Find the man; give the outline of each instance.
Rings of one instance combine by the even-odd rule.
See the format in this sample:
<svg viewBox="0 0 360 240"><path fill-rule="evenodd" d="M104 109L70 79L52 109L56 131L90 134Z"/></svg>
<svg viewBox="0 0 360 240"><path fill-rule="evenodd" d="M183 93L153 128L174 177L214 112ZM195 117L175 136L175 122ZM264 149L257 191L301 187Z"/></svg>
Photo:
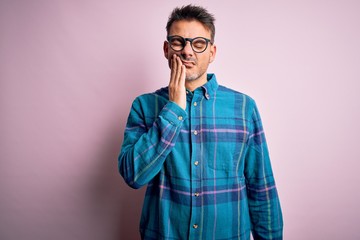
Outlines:
<svg viewBox="0 0 360 240"><path fill-rule="evenodd" d="M214 60L216 55L214 17L202 7L189 5L181 8L175 8L169 18L167 25L167 39L164 43L163 49L171 70L169 86L158 90L153 93L140 96L134 100L129 116L124 136L124 140L119 158L119 170L129 187L138 188L147 185L140 226L141 239L250 239L250 230L255 239L282 239L282 216L260 117L254 100L243 94L219 85L214 74L207 74L208 65Z"/></svg>

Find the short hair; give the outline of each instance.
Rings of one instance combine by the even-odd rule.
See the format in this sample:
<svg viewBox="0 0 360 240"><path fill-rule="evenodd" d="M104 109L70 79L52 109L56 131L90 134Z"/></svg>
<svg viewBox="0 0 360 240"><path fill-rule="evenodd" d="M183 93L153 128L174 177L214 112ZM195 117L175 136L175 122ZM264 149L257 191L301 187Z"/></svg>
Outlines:
<svg viewBox="0 0 360 240"><path fill-rule="evenodd" d="M190 21L192 20L196 20L203 24L203 25L206 29L210 31L211 35L211 41L213 44L215 37L215 24L214 26L215 19L214 15L210 13L204 8L200 6L196 6L191 4L188 5L180 7L182 8L177 7L173 10L168 19L168 21L166 26L167 34L169 34L170 29L172 25L175 21L186 20Z"/></svg>

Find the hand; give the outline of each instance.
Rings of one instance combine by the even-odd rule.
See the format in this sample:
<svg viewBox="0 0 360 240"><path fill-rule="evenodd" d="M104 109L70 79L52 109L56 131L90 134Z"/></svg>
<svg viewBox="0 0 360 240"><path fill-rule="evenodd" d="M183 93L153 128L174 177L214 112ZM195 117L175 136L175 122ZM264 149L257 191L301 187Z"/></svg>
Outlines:
<svg viewBox="0 0 360 240"><path fill-rule="evenodd" d="M186 108L186 92L185 83L186 69L185 65L182 64L180 57L178 57L175 53L172 57L171 62L171 75L169 85L169 100L174 102L179 105L179 106L185 110Z"/></svg>

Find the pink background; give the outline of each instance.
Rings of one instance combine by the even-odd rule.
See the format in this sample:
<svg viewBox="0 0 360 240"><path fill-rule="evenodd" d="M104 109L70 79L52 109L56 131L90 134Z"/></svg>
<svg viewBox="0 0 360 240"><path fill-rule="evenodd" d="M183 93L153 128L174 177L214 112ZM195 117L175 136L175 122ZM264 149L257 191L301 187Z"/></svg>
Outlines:
<svg viewBox="0 0 360 240"><path fill-rule="evenodd" d="M39 240L108 239L138 239L138 225L144 190L132 190L126 186L117 171L117 157L122 141L124 128L131 103L136 96L167 85L169 72L162 50L167 18L173 7L189 3L184 1L104 1L36 0L32 1L0 0L0 235L0 239L8 240L29 239ZM285 239L293 240L330 239L360 239L360 195L358 170L360 166L360 99L359 95L360 65L360 1L331 1L226 1L192 1L206 7L217 16L216 44L218 48L217 57L209 70L216 73L220 83L248 94L257 100L266 132L284 215Z"/></svg>

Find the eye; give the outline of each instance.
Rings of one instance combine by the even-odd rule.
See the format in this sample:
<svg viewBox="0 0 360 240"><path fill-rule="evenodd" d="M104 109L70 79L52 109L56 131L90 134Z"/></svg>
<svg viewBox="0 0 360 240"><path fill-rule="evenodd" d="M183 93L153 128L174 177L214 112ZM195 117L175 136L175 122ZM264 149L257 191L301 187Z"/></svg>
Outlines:
<svg viewBox="0 0 360 240"><path fill-rule="evenodd" d="M173 38L171 41L171 45L176 46L182 46L183 44L183 40L180 38Z"/></svg>
<svg viewBox="0 0 360 240"><path fill-rule="evenodd" d="M194 44L192 45L196 48L200 48L200 49L205 47L206 45L206 41L203 39L195 39L192 44Z"/></svg>

